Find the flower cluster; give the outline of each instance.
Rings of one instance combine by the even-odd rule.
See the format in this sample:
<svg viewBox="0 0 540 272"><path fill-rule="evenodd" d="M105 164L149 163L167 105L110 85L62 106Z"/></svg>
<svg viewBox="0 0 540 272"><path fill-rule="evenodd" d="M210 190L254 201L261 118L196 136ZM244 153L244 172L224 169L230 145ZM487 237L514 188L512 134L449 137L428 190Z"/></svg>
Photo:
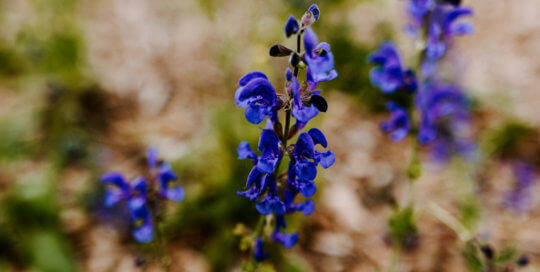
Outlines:
<svg viewBox="0 0 540 272"><path fill-rule="evenodd" d="M533 202L532 188L537 180L536 170L534 166L523 162L517 162L512 165L513 172L515 179L515 186L511 191L506 193L505 198L505 205L510 209L520 214L524 214L528 212L532 206Z"/></svg>
<svg viewBox="0 0 540 272"><path fill-rule="evenodd" d="M237 193L256 203L255 208L262 216L273 215L274 232L269 237L270 241L278 242L287 248L291 247L298 241L298 233L287 234L283 232L286 228L285 215L299 211L306 215L311 214L315 209L314 201L295 202L296 196L300 194L305 198L313 196L316 191L314 180L317 175L317 167L328 168L334 163L335 159L333 152L329 150L324 152L318 151L316 147L327 148L328 144L325 136L319 129L313 128L306 132L301 132L307 123L321 112L325 112L329 106L321 94L321 90L317 89L319 82L328 81L337 77L337 73L334 69L334 58L328 43L319 42L310 25L319 19L320 13L318 6L313 4L305 13L300 21L291 15L285 25L285 37L297 36L297 50L290 49L278 43L270 48L269 55L275 57L289 57L290 68L285 70L285 94L278 94L266 75L261 72L252 72L245 75L238 82L239 87L235 94L235 103L240 107L245 108L245 117L250 123L259 124L266 119L266 125L262 130L257 148L259 156L251 148L248 142L241 142L237 150L239 159L250 159L254 165L248 176L245 190ZM263 234L255 232L253 246L255 260L260 261L267 256L263 251ZM285 158L289 159L288 169L280 174L280 164ZM288 141L299 133L296 143L288 145ZM280 123L279 112L284 112L285 124ZM305 73L305 80L299 81L299 72ZM304 52L301 51L303 37ZM291 121L292 116L295 120L293 125Z"/></svg>
<svg viewBox="0 0 540 272"><path fill-rule="evenodd" d="M155 209L159 200L166 199L176 202L183 200L185 194L184 188L177 183L178 178L171 168L170 164L158 160L157 150L151 147L147 152L148 174L147 178L141 176L137 177L130 182L125 178L123 174L116 172L110 172L102 176L101 181L106 185L104 201L106 207L111 207L120 202L125 200L130 214L130 221L133 227L132 234L136 241L143 243L147 243L153 241L154 232L153 230Z"/></svg>
<svg viewBox="0 0 540 272"><path fill-rule="evenodd" d="M471 140L469 109L470 104L468 99L458 86L441 82L437 75L437 64L447 51L451 44L453 37L472 33L473 29L469 22L458 20L460 17L473 14L471 10L460 5L460 1L408 0L408 10L411 20L406 29L408 33L415 37L422 33L425 46L420 55L419 70L415 73L412 69L405 66L395 45L390 42L383 42L378 49L369 56L369 61L377 66L370 71L370 79L373 85L379 88L383 93L404 92L414 96L414 108L418 111L420 119L416 125L412 108L406 105L400 105L395 102L388 103L387 107L391 114L391 118L380 125L383 132L388 133L393 141L398 142L404 139L414 129L419 143L430 147L433 158L438 161L445 161L454 154L459 154L472 159L475 147Z"/></svg>

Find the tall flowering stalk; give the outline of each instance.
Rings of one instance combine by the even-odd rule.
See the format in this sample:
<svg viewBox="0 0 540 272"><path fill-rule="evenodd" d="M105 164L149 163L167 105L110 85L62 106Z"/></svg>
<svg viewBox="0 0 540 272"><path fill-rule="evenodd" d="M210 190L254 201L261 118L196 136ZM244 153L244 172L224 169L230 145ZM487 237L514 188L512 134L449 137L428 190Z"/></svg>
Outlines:
<svg viewBox="0 0 540 272"><path fill-rule="evenodd" d="M324 152L318 151L316 145L326 149L328 144L324 135L319 129L313 128L308 131L302 131L309 121L322 112L326 112L328 105L326 101L321 95L321 90L317 88L319 82L332 80L338 76L334 68L334 58L329 46L326 42L319 43L316 35L310 27L320 16L319 8L314 4L305 13L299 22L293 15L289 17L284 28L286 38L296 36L296 49L292 49L280 44L273 45L269 51L271 57L289 57L290 67L285 70L286 81L284 85L284 93L278 94L265 74L257 71L249 73L240 78L235 96L235 103L240 107L244 108L247 121L253 124L259 124L266 119L266 124L262 130L257 148L261 155L258 155L252 150L248 142L241 142L238 148L239 159L250 159L254 165L248 176L245 191L239 191L238 195L243 196L255 203L255 208L261 215L261 220L254 232L249 234L249 239L255 261L259 262L268 256L263 250L264 242L268 241L281 243L286 248L292 247L298 241L298 233L285 233L287 226L284 216L299 211L308 216L314 211L315 205L311 199L300 203L295 200L298 195L308 198L314 195L316 191L314 180L317 174L317 165L327 169L334 163L335 159L333 152L329 150ZM265 224L270 224L274 227L272 233L264 233ZM288 159L287 170L280 172L280 164ZM280 112L284 114L285 124L280 121ZM295 144L289 142L299 133Z"/></svg>
<svg viewBox="0 0 540 272"><path fill-rule="evenodd" d="M430 152L432 159L440 163L446 163L455 155L474 160L475 145L471 137L470 113L469 112L470 102L459 86L440 76L439 63L450 49L455 37L473 33L473 27L461 17L473 15L469 8L461 6L461 1L423 0L408 0L407 9L410 19L406 27L406 33L423 45L418 55L418 62L413 69L405 64L396 46L390 41L382 43L378 49L369 56L369 61L376 66L370 72L370 81L385 94L399 93L408 98L403 101L392 101L387 104L387 108L390 112L390 119L381 124L381 130L389 135L392 141L399 142L410 136L414 144L408 170L411 192L415 181L421 174L421 166L418 155L421 146L426 147ZM417 229L415 222L411 195L410 203L404 208L397 208L395 213L389 221L389 225L392 236L390 240L397 249L416 245Z"/></svg>
<svg viewBox="0 0 540 272"><path fill-rule="evenodd" d="M168 271L168 261L164 255L164 247L159 228L155 228L154 225L163 219L165 205L164 201L169 200L176 202L182 201L185 195L184 189L178 182L178 177L172 170L170 164L163 161L158 160L158 153L156 148L150 148L147 153L147 170L143 176L138 176L130 181L121 173L117 172L110 172L103 175L101 180L106 187L105 190L104 202L106 207L111 207L124 200L130 215L130 223L132 227L132 234L135 240L140 243L149 243L154 241L154 233L156 233L158 246L160 247L162 260L162 264Z"/></svg>

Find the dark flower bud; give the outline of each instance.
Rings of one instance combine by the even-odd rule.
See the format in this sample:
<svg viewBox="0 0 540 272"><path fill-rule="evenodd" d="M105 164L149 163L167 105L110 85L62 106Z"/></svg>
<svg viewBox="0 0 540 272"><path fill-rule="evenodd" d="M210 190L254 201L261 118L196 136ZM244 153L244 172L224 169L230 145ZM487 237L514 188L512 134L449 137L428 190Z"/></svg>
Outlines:
<svg viewBox="0 0 540 272"><path fill-rule="evenodd" d="M292 67L296 67L300 62L301 60L300 56L296 53L293 53L290 57L289 61Z"/></svg>
<svg viewBox="0 0 540 272"><path fill-rule="evenodd" d="M522 267L527 266L530 262L529 257L527 256L522 256L516 261L518 262L516 262L518 266Z"/></svg>
<svg viewBox="0 0 540 272"><path fill-rule="evenodd" d="M490 260L493 259L494 255L494 251L491 246L487 245L483 245L481 248L481 250L485 257Z"/></svg>
<svg viewBox="0 0 540 272"><path fill-rule="evenodd" d="M461 4L461 0L445 0L441 1L444 3L448 3L453 5L455 6L459 6Z"/></svg>
<svg viewBox="0 0 540 272"><path fill-rule="evenodd" d="M318 95L312 95L311 98L311 104L313 104L318 110L322 112L326 112L328 108L328 105L326 101L322 96Z"/></svg>
<svg viewBox="0 0 540 272"><path fill-rule="evenodd" d="M299 29L299 26L297 21L295 17L291 15L288 19L285 26L285 34L288 39L291 35L292 35L297 33Z"/></svg>
<svg viewBox="0 0 540 272"><path fill-rule="evenodd" d="M271 47L269 51L270 56L274 57L278 57L289 56L294 51L280 44L276 44Z"/></svg>
<svg viewBox="0 0 540 272"><path fill-rule="evenodd" d="M296 124L292 126L289 131L288 135L288 139L289 139L293 138L298 131L298 127Z"/></svg>
<svg viewBox="0 0 540 272"><path fill-rule="evenodd" d="M315 21L319 19L320 13L320 11L317 5L315 4L313 4L305 13L302 17L301 22L302 22L302 26L308 26L315 22Z"/></svg>
<svg viewBox="0 0 540 272"><path fill-rule="evenodd" d="M274 132L279 139L282 139L283 137L283 128L281 123L279 122L275 122L273 126L273 128Z"/></svg>

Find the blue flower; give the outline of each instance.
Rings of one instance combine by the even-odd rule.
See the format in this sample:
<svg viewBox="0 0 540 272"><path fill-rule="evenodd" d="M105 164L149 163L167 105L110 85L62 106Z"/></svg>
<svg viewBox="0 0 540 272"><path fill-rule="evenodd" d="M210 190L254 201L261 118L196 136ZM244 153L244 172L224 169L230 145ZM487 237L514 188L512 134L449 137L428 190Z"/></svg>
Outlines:
<svg viewBox="0 0 540 272"><path fill-rule="evenodd" d="M254 259L258 262L259 262L267 258L269 256L264 252L263 247L263 241L259 238L258 237L255 241L254 250Z"/></svg>
<svg viewBox="0 0 540 272"><path fill-rule="evenodd" d="M281 243L285 248L290 248L296 244L298 240L298 233L287 234L285 233L280 232L281 229L285 229L286 227L286 222L284 217L282 216L276 216L276 224L275 229L272 235L272 239L273 241Z"/></svg>
<svg viewBox="0 0 540 272"><path fill-rule="evenodd" d="M161 196L166 198L172 201L179 202L183 200L185 196L185 192L183 187L178 183L178 178L176 174L172 171L170 164L163 162L158 162L158 156L157 149L153 148L149 148L147 152L147 160L150 172L156 178L159 185L159 192Z"/></svg>
<svg viewBox="0 0 540 272"><path fill-rule="evenodd" d="M434 0L410 0L408 4L408 12L411 18L411 22L406 26L406 32L413 37L417 36L419 30L422 26L426 15L434 4Z"/></svg>
<svg viewBox="0 0 540 272"><path fill-rule="evenodd" d="M288 19L285 26L285 34L287 38L294 34L295 34L299 31L299 27L298 22L295 17L291 15Z"/></svg>
<svg viewBox="0 0 540 272"><path fill-rule="evenodd" d="M299 191L295 190L291 190L285 189L284 192L284 201L286 212L287 214L292 213L296 211L300 211L301 212L305 215L309 215L314 212L315 208L315 204L313 200L308 200L303 203L295 204L293 203L295 198Z"/></svg>
<svg viewBox="0 0 540 272"><path fill-rule="evenodd" d="M296 78L294 76L289 86L293 95L293 102L292 115L296 118L297 122L306 123L314 117L320 112L314 104L312 103L308 106L305 105L302 98L313 95L320 95L320 90L312 92L307 91L303 88L301 88Z"/></svg>
<svg viewBox="0 0 540 272"><path fill-rule="evenodd" d="M470 120L469 106L470 102L463 92L457 86L440 84L436 81L426 82L426 83L416 97L416 106L421 114L421 119L418 134L418 143L425 145L429 145L431 148L433 159L443 162L448 160L452 155L457 154L461 155L467 159L471 160L475 160L475 146L471 139Z"/></svg>
<svg viewBox="0 0 540 272"><path fill-rule="evenodd" d="M313 128L307 133L301 133L298 138L294 150L291 155L293 159L290 163L288 173L288 185L297 190L305 197L310 197L316 192L316 187L313 181L317 174L317 165L321 165L325 169L331 166L335 161L335 157L332 151L330 150L326 152L319 152L315 150L315 145L319 144L326 148L327 146L327 142L324 135L320 130Z"/></svg>
<svg viewBox="0 0 540 272"><path fill-rule="evenodd" d="M390 120L381 123L381 127L382 131L386 133L390 133L391 140L395 142L399 142L403 140L408 134L410 130L410 123L407 111L393 102L389 102L387 105L387 109L391 112L391 116Z"/></svg>
<svg viewBox="0 0 540 272"><path fill-rule="evenodd" d="M242 192L237 192L239 195L244 196L253 201L258 200L261 195L268 189L268 193L266 198L256 205L257 210L262 214L266 215L271 213L282 214L285 212L285 207L277 195L276 182L273 175L277 162L282 155L278 145L279 140L272 129L264 129L259 140L258 150L262 152L261 156L257 157L255 153L251 149L247 142L241 142L238 148L239 159L251 158L254 165L248 177L247 182L245 187L250 189Z"/></svg>
<svg viewBox="0 0 540 272"><path fill-rule="evenodd" d="M381 89L385 93L391 93L399 89L404 89L410 92L414 92L417 88L417 84L416 77L411 69L405 69L402 63L398 52L395 46L392 42L383 42L378 49L369 56L369 61L379 67L372 68L370 72L370 80L373 85Z"/></svg>
<svg viewBox="0 0 540 272"><path fill-rule="evenodd" d="M464 16L469 16L473 14L472 10L468 8L456 6L449 4L436 4L428 17L427 23L426 58L421 67L423 74L427 76L433 75L437 67L437 60L443 56L449 45L449 41L452 37L457 36L472 34L474 30L473 26L469 22L457 20Z"/></svg>
<svg viewBox="0 0 540 272"><path fill-rule="evenodd" d="M512 164L513 173L516 181L513 189L505 194L505 200L504 202L507 208L511 209L515 212L519 214L524 214L528 212L531 208L533 203L533 187L537 179L536 170L534 166L530 164L523 162L516 162Z"/></svg>
<svg viewBox="0 0 540 272"><path fill-rule="evenodd" d="M131 193L131 186L124 177L121 173L114 172L110 172L102 176L101 181L106 185L105 194L105 207L112 207L117 203L128 198Z"/></svg>
<svg viewBox="0 0 540 272"><path fill-rule="evenodd" d="M252 72L243 76L239 81L239 87L236 92L235 97L235 101L237 105L243 108L246 108L245 112L245 116L248 121L254 124L260 124L265 118L271 114L275 107L279 106L280 102L271 83L267 79L266 75L261 72Z"/></svg>
<svg viewBox="0 0 540 272"><path fill-rule="evenodd" d="M307 73L313 82L329 81L337 77L337 73L334 69L334 57L330 49L330 45L324 42L319 44L317 37L313 31L309 27L305 29L304 36L305 60L308 67L307 69Z"/></svg>
<svg viewBox="0 0 540 272"><path fill-rule="evenodd" d="M143 243L150 243L153 239L153 224L151 214L148 208L147 203L147 195L146 197L147 185L145 178L138 178L134 183L133 192L134 190L134 195L130 197L127 203L128 210L130 211L130 219L133 226L132 234L136 241Z"/></svg>

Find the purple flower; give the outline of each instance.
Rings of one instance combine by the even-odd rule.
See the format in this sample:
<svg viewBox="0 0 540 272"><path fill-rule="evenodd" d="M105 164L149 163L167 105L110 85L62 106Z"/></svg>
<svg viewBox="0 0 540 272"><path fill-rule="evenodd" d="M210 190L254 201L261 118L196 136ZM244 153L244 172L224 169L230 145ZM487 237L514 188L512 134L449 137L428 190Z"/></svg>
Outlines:
<svg viewBox="0 0 540 272"><path fill-rule="evenodd" d="M291 15L288 19L285 26L285 34L287 38L294 34L295 34L299 31L299 27L298 22L295 17Z"/></svg>
<svg viewBox="0 0 540 272"><path fill-rule="evenodd" d="M410 0L408 4L408 12L411 18L411 22L406 26L406 33L414 37L417 36L419 29L423 26L425 16L429 12L431 8L435 3L433 0Z"/></svg>
<svg viewBox="0 0 540 272"><path fill-rule="evenodd" d="M147 152L147 160L150 172L154 174L159 184L159 192L161 196L166 198L172 201L178 202L182 201L185 196L185 192L183 187L178 183L178 178L176 174L172 171L170 164L163 162L158 162L158 154L157 149L153 148L149 148Z"/></svg>
<svg viewBox="0 0 540 272"><path fill-rule="evenodd" d="M416 105L421 114L421 118L418 135L419 144L430 145L433 158L437 161L443 162L448 160L451 156L456 154L464 156L467 159L474 160L476 147L472 141L471 136L469 106L470 102L461 89L453 85L444 85L434 81L426 83L416 97Z"/></svg>
<svg viewBox="0 0 540 272"><path fill-rule="evenodd" d="M136 241L143 243L150 243L153 239L153 224L151 214L148 208L147 203L146 189L147 185L145 178L138 178L134 184L134 191L138 192L130 198L127 203L128 210L130 211L130 219L133 226L132 234Z"/></svg>
<svg viewBox="0 0 540 272"><path fill-rule="evenodd" d="M512 166L514 176L516 180L514 188L509 192L505 194L505 202L506 207L510 209L519 214L524 214L528 212L531 208L533 203L533 187L535 183L537 178L536 174L536 170L533 165L527 163L521 162L515 162Z"/></svg>
<svg viewBox="0 0 540 272"><path fill-rule="evenodd" d="M299 191L295 190L290 190L286 189L285 191L284 189L284 202L287 214L292 213L296 211L300 211L301 212L305 215L309 215L314 212L315 206L315 204L313 200L308 200L303 203L295 204L293 203L295 198Z"/></svg>
<svg viewBox="0 0 540 272"><path fill-rule="evenodd" d="M133 231L133 236L138 242L145 243L151 242L153 237L153 226L150 213L146 204L147 192L147 183L145 179L141 177L138 178L133 181L133 185L126 181L122 174L114 172L104 174L101 180L107 185L105 193L105 203L106 207L110 207L123 200L127 200L127 206L130 214L131 222L134 226Z"/></svg>
<svg viewBox="0 0 540 272"><path fill-rule="evenodd" d="M111 172L102 176L101 181L106 185L105 194L104 198L106 207L112 207L117 203L128 198L131 193L131 186L124 177L121 173L115 172Z"/></svg>
<svg viewBox="0 0 540 272"><path fill-rule="evenodd" d="M330 49L330 45L324 42L319 44L317 37L313 31L309 27L305 29L304 38L305 58L306 63L308 67L307 69L307 73L313 82L317 83L323 81L329 81L337 77L337 73L334 69L334 57Z"/></svg>
<svg viewBox="0 0 540 272"><path fill-rule="evenodd" d="M404 89L410 92L414 92L417 88L417 84L416 77L411 69L405 69L402 63L398 52L395 46L392 42L383 42L378 49L369 56L369 61L378 66L370 70L370 80L373 85L381 89L385 93L391 93L399 89Z"/></svg>
<svg viewBox="0 0 540 272"><path fill-rule="evenodd" d="M390 120L381 123L381 128L383 132L390 134L391 139L395 142L399 142L403 140L408 134L410 130L410 123L407 111L393 102L387 102L387 109L391 112L391 116Z"/></svg>
<svg viewBox="0 0 540 272"><path fill-rule="evenodd" d="M270 115L274 108L280 104L279 100L272 85L267 78L262 72L252 72L243 76L239 81L239 87L236 92L235 97L235 101L237 105L243 108L246 108L245 112L245 116L248 121L254 124L260 124L266 117Z"/></svg>
<svg viewBox="0 0 540 272"><path fill-rule="evenodd" d="M301 88L296 78L292 78L290 85L289 85L293 95L293 100L294 98L293 104L292 115L296 118L297 122L304 123L304 124L308 122L320 112L314 104L312 103L308 106L304 104L303 98L308 97L314 95L319 95L321 90L311 92Z"/></svg>
<svg viewBox="0 0 540 272"><path fill-rule="evenodd" d="M295 245L298 240L298 233L287 234L285 233L280 232L281 229L285 229L286 227L286 222L284 217L282 216L276 216L276 224L275 229L272 235L272 239L273 241L281 243L285 248L290 248Z"/></svg>
<svg viewBox="0 0 540 272"><path fill-rule="evenodd" d="M335 157L332 151L330 150L326 152L319 152L315 150L315 145L319 144L324 147L327 147L327 142L325 136L320 130L313 128L307 133L301 133L298 138L295 148L291 156L293 160L290 162L288 174L288 185L301 193L305 197L310 197L316 192L316 187L313 181L317 174L317 165L321 165L325 169L331 166L335 161Z"/></svg>
<svg viewBox="0 0 540 272"><path fill-rule="evenodd" d="M255 241L254 250L254 259L258 262L259 262L267 258L269 256L264 252L263 247L263 241L259 238L258 237Z"/></svg>
<svg viewBox="0 0 540 272"><path fill-rule="evenodd" d="M435 71L437 67L436 61L442 57L446 51L453 36L458 36L472 34L474 30L473 26L469 22L458 20L460 18L464 16L469 16L473 14L472 10L468 8L456 6L449 4L436 4L428 16L426 28L427 28L426 49L426 56L425 60L422 64L422 73L430 77Z"/></svg>

